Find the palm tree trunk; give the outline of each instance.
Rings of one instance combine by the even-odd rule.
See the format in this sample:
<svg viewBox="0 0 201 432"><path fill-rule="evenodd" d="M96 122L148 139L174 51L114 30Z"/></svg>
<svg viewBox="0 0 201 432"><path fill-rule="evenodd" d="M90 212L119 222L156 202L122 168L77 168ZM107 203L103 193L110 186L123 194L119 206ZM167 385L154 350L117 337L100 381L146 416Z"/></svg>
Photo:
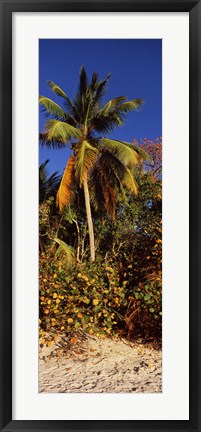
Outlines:
<svg viewBox="0 0 201 432"><path fill-rule="evenodd" d="M91 262L94 262L95 260L95 251L94 234L92 218L91 211L90 201L88 184L87 180L87 176L86 176L83 182L84 189L85 203L86 213L88 226L89 234L90 252L90 258Z"/></svg>

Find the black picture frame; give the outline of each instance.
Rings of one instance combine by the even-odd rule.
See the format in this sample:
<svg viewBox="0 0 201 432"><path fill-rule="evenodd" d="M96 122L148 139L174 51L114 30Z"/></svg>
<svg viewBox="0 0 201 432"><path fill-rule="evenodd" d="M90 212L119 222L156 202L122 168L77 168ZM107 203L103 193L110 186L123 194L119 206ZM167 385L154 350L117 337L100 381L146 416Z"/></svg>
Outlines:
<svg viewBox="0 0 201 432"><path fill-rule="evenodd" d="M199 118L201 111L201 2L192 0L159 0L103 1L31 0L11 0L0 0L1 57L0 102L1 110L0 171L1 175L0 190L0 204L1 208L0 221L0 266L1 288L0 292L1 318L1 356L0 360L1 372L1 394L0 399L1 425L1 431L57 431L62 430L69 431L122 431L126 430L145 431L201 431L200 372L200 320L201 311L200 304L200 246L201 242L199 218L200 214L201 171L200 154L200 131ZM115 420L111 421L84 421L79 420L73 421L12 421L12 126L12 12L64 12L189 12L190 30L190 183L190 325L190 416L189 420L167 421L119 421Z"/></svg>

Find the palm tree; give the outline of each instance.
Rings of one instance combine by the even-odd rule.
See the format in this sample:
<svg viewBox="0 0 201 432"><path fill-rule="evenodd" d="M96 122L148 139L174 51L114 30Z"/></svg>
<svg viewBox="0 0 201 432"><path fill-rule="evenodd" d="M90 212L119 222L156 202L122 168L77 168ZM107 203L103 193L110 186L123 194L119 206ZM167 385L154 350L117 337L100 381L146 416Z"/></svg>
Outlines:
<svg viewBox="0 0 201 432"><path fill-rule="evenodd" d="M39 170L39 200L40 204L42 202L51 196L54 195L58 188L60 181L60 177L57 172L55 172L51 175L49 174L47 169L47 165L49 162L48 158L47 160L40 165Z"/></svg>
<svg viewBox="0 0 201 432"><path fill-rule="evenodd" d="M77 92L71 101L68 96L60 87L51 81L48 81L48 85L56 95L63 99L63 108L47 97L40 96L39 101L48 116L43 132L40 136L41 144L56 148L61 148L69 144L72 151L65 168L64 173L57 194L57 204L60 210L71 203L75 195L77 185L84 190L86 215L88 225L91 261L95 260L94 234L90 198L90 192L96 206L97 201L95 187L96 179L101 188L106 209L113 214L115 204L114 191L116 186L124 194L124 186L136 195L137 187L134 174L134 168L139 161L140 157L145 157L146 153L137 147L126 142L103 137L102 134L111 132L114 128L123 124L127 112L139 109L143 102L142 99L127 100L125 96L116 97L104 104L103 99L111 73L103 80L99 80L97 73L93 73L90 83L84 67L81 67Z"/></svg>

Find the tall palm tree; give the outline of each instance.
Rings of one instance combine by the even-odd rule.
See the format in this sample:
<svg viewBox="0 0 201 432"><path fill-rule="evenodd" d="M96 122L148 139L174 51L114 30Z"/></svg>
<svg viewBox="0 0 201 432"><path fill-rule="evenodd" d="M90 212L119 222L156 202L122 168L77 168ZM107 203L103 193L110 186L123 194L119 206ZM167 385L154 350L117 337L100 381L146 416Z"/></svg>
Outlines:
<svg viewBox="0 0 201 432"><path fill-rule="evenodd" d="M118 187L123 193L125 186L134 194L138 193L134 173L134 167L139 161L140 157L144 157L146 153L129 143L104 137L101 134L111 132L114 128L123 124L127 112L139 109L143 102L142 99L127 100L125 96L114 97L105 104L103 99L111 73L103 80L99 80L97 73L93 73L90 83L84 67L81 67L77 92L71 101L68 96L60 87L51 81L48 81L48 85L56 95L63 99L63 108L47 97L40 96L39 101L48 116L43 132L40 136L41 143L51 147L61 148L69 144L72 151L65 168L64 173L57 194L57 204L60 210L65 206L70 204L73 200L77 185L84 190L85 204L89 235L91 261L95 260L94 234L90 200L90 190L94 203L96 194L95 187L96 180L101 187L106 209L114 214L114 186Z"/></svg>

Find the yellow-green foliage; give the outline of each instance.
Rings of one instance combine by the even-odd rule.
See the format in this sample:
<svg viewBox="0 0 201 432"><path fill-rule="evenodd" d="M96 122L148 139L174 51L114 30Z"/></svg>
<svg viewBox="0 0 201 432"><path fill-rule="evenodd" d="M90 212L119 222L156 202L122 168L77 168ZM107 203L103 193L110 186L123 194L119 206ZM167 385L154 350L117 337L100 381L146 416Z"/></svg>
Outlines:
<svg viewBox="0 0 201 432"><path fill-rule="evenodd" d="M40 333L45 343L50 343L44 339L45 331L54 336L60 332L73 333L77 328L98 336L107 336L117 334L121 331L126 336L131 328L132 337L160 337L162 322L162 277L160 270L148 274L141 283L133 284L138 271L136 263L130 264L125 262L123 268L112 262L107 264L101 259L92 264L77 264L71 267L54 255L40 253L40 296L39 300L40 308ZM137 309L137 313L132 314Z"/></svg>
<svg viewBox="0 0 201 432"><path fill-rule="evenodd" d="M88 333L99 335L111 335L123 319L122 312L126 308L125 289L125 282L120 286L120 278L117 270L100 262L93 265L82 265L69 269L61 262L49 255L41 254L40 261L40 326L41 330L46 331L52 330L70 333L72 330L81 328Z"/></svg>

